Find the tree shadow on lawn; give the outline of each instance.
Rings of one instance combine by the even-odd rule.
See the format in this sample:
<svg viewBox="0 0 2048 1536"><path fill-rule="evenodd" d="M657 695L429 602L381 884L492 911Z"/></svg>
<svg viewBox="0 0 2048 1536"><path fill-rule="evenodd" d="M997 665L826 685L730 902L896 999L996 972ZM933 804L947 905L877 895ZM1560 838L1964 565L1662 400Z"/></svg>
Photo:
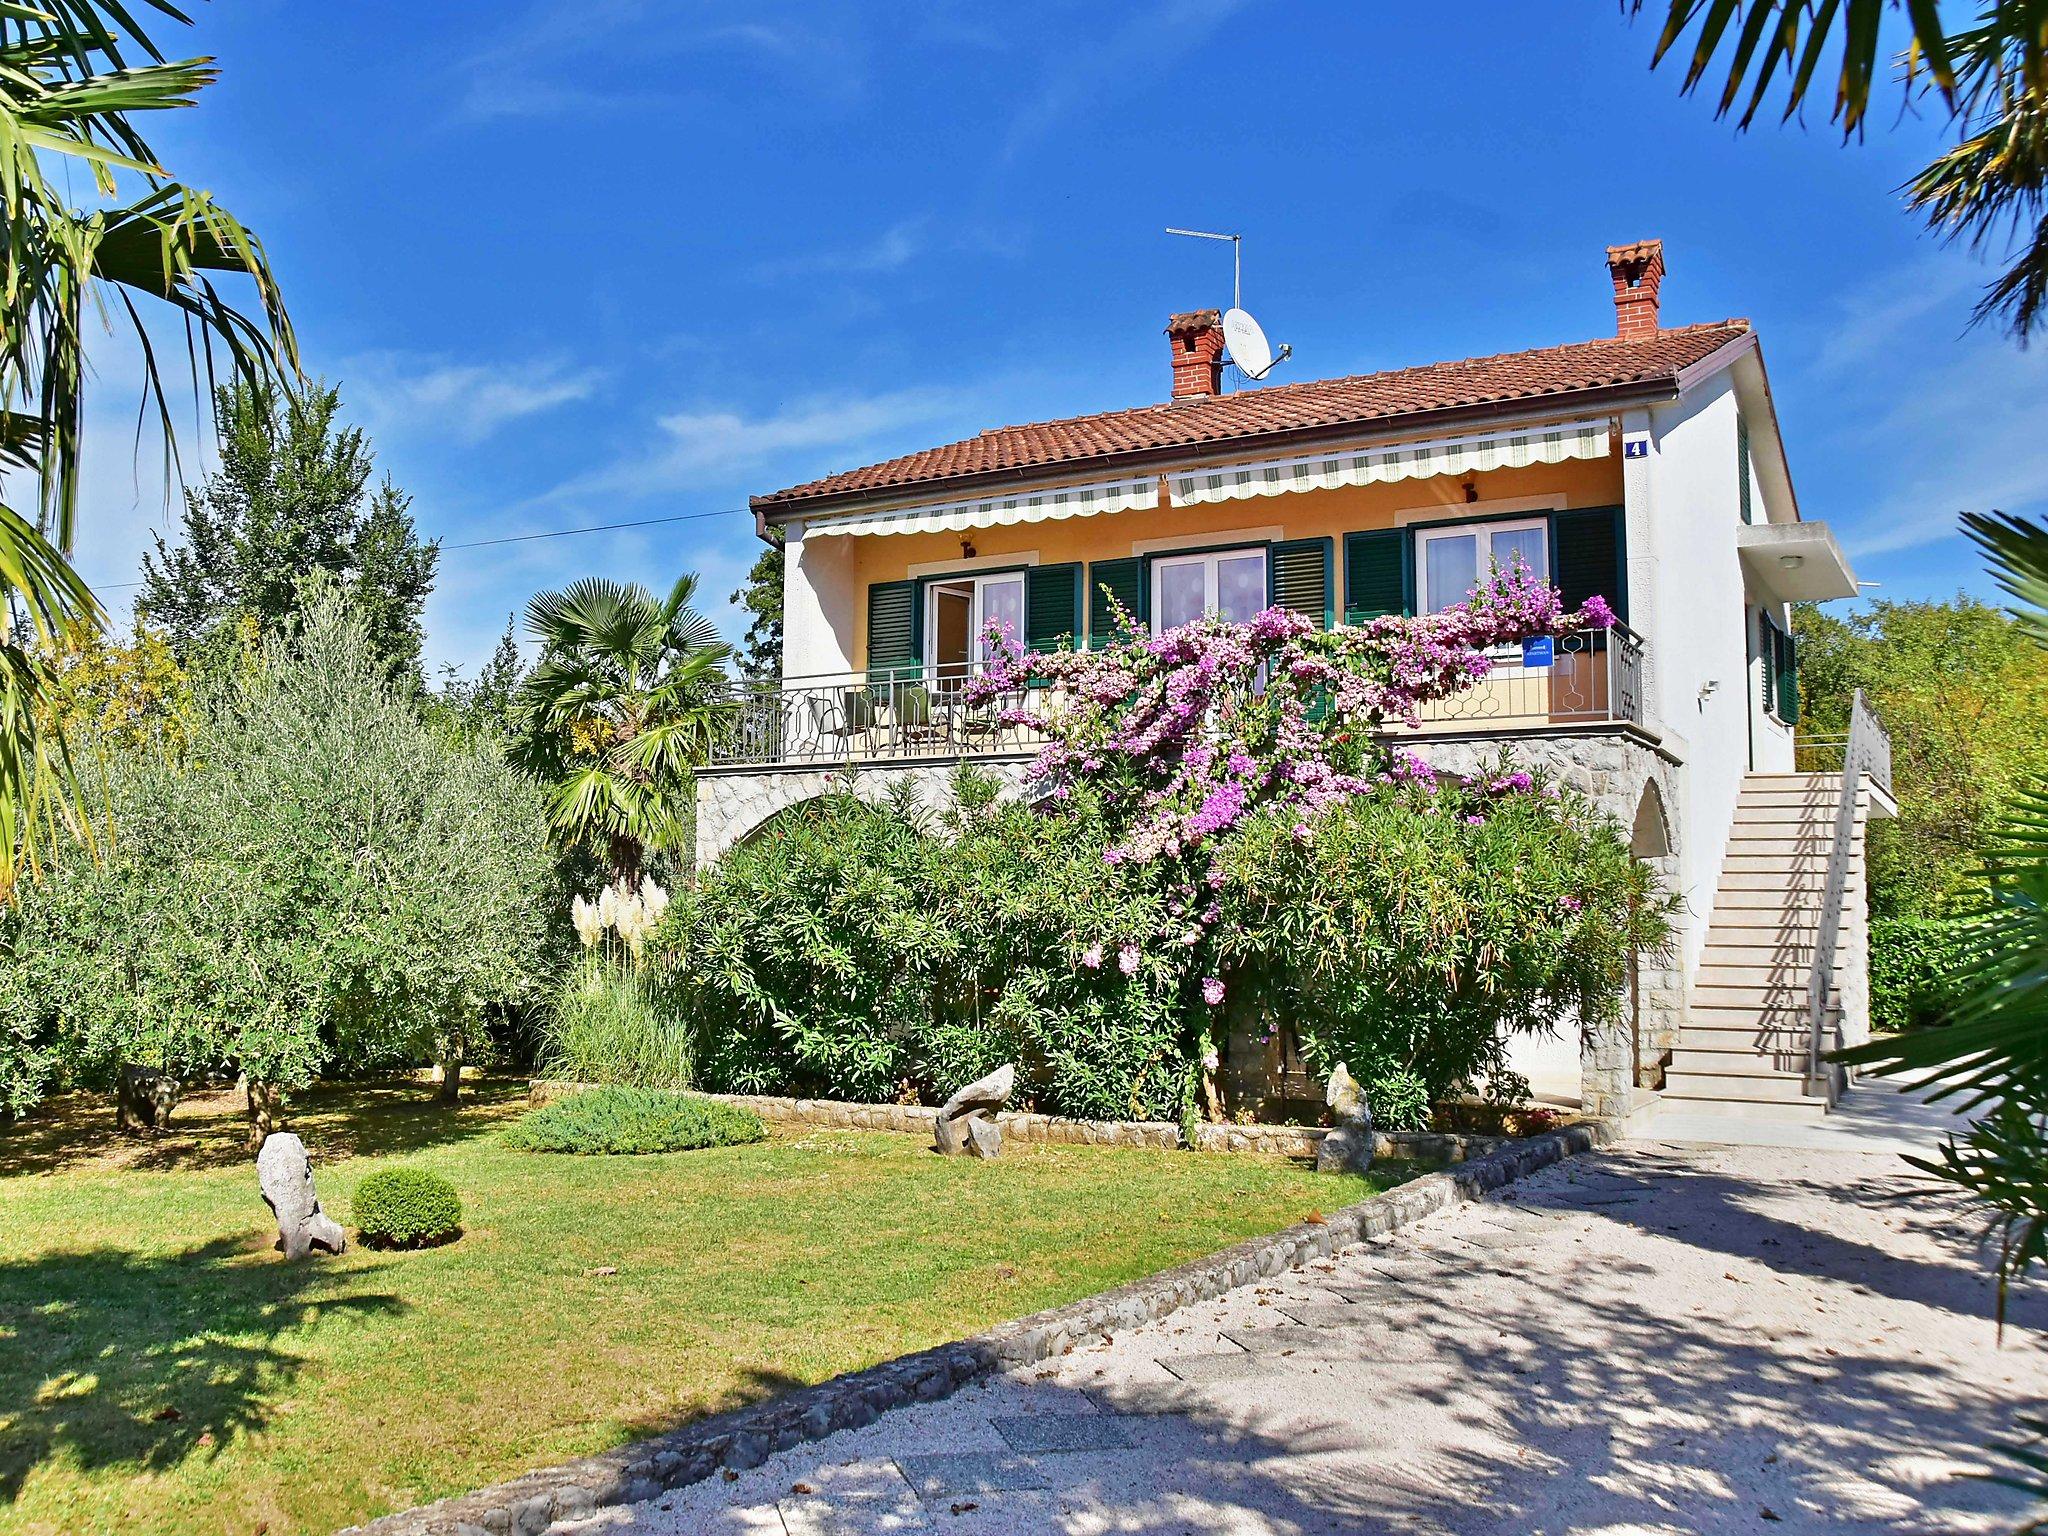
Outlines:
<svg viewBox="0 0 2048 1536"><path fill-rule="evenodd" d="M315 1262L274 1262L251 1239L234 1237L159 1256L106 1247L48 1252L28 1261L0 1261L0 1500L13 1502L36 1467L55 1458L85 1471L116 1466L133 1472L158 1471L226 1448L237 1433L262 1428L305 1364L283 1336L321 1316L399 1313L406 1305L396 1296L350 1289L375 1275L375 1269L338 1273Z"/></svg>
<svg viewBox="0 0 2048 1536"><path fill-rule="evenodd" d="M92 1167L146 1172L214 1170L250 1163L244 1095L232 1087L200 1090L180 1103L163 1134L126 1133L117 1128L112 1098L83 1092L47 1100L28 1119L0 1129L0 1176L59 1173ZM452 1110L438 1102L434 1086L412 1079L320 1084L288 1100L286 1128L304 1138L317 1166L350 1157L406 1154L489 1134L526 1106L525 1083L506 1079L465 1085L461 1103Z"/></svg>

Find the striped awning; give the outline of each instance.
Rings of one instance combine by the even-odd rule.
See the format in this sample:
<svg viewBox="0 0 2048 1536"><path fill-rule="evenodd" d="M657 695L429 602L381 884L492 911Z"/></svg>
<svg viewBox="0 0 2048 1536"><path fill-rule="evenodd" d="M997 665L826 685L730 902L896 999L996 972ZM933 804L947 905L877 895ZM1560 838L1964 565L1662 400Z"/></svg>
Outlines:
<svg viewBox="0 0 2048 1536"><path fill-rule="evenodd" d="M1383 448L1320 453L1264 462L1188 471L1170 476L1172 506L1186 506L1316 490L1606 457L1611 453L1609 423L1598 420L1401 444Z"/></svg>
<svg viewBox="0 0 2048 1536"><path fill-rule="evenodd" d="M1607 457L1611 451L1609 422L1597 420L1499 431L1377 448L1318 453L1262 462L1188 470L1168 476L1171 506L1189 506L1280 494ZM1151 474L1014 494L821 516L804 522L804 536L954 532L1158 507L1160 477Z"/></svg>
<svg viewBox="0 0 2048 1536"><path fill-rule="evenodd" d="M805 520L805 538L831 534L865 535L934 532L962 532L970 529L1055 520L1157 507L1159 496L1157 476L1147 475L1088 485L1067 486L1015 495L895 508Z"/></svg>

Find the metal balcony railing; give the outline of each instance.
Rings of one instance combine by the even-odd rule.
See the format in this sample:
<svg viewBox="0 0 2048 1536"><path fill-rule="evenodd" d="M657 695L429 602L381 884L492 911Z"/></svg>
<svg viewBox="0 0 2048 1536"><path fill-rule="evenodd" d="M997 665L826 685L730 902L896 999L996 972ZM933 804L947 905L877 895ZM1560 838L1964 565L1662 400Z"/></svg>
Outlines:
<svg viewBox="0 0 2048 1536"><path fill-rule="evenodd" d="M983 662L796 677L762 684L739 697L734 728L713 754L713 767L826 765L1032 753L1046 743L1045 733L1030 725L1006 723L1005 716L1023 708L1042 717L1061 708L1056 689L1028 686L973 705L967 701L967 682L985 670ZM1614 630L1559 638L1549 665L1526 664L1519 650L1495 656L1493 670L1471 690L1430 706L1421 721L1421 731L1496 730L1504 734L1564 725L1641 721L1642 641L1618 625Z"/></svg>

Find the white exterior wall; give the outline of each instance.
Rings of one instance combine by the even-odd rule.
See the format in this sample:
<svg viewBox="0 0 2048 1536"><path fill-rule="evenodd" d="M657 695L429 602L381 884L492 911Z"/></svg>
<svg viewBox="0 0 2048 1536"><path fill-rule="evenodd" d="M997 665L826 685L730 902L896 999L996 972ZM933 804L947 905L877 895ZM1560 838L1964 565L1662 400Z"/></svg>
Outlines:
<svg viewBox="0 0 2048 1536"><path fill-rule="evenodd" d="M801 524L791 524L785 547L783 678L787 679L843 673L852 670L858 607L865 597L856 587L850 538L839 536L810 540L801 537Z"/></svg>
<svg viewBox="0 0 2048 1536"><path fill-rule="evenodd" d="M1751 687L1749 613L1736 533L1740 525L1736 399L1731 376L1725 372L1698 383L1679 400L1630 415L1623 435L1647 438L1649 455L1631 462L1627 484L1633 626L1642 634L1657 678L1649 693L1649 722L1684 765L1685 791L1678 812L1679 888L1694 921L1684 926L1683 972L1689 977L1697 967L1743 776L1750 768ZM1634 544L1639 525L1647 529L1652 547L1640 560Z"/></svg>

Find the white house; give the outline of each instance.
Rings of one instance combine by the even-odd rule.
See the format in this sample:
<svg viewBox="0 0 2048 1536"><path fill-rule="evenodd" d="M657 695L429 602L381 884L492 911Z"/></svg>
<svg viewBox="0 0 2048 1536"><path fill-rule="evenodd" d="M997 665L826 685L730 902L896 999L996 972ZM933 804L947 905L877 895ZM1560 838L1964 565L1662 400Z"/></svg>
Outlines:
<svg viewBox="0 0 2048 1536"><path fill-rule="evenodd" d="M1616 334L1570 344L1341 378L1225 391L1224 336L1215 310L1174 315L1168 325L1170 398L1120 411L1005 428L754 498L758 523L787 541L784 683L699 784L699 858L707 861L853 762L868 793L905 774L937 786L962 756L1017 778L1033 747L955 704L989 618L1002 618L1037 647L1105 641L1121 608L1156 629L1211 611L1244 618L1273 602L1333 624L1389 612L1425 612L1459 601L1488 562L1518 555L1551 574L1570 604L1604 595L1624 622L1611 636L1581 639L1540 669L1506 657L1483 687L1434 713L1416 745L1442 768L1472 767L1510 741L1608 806L1688 907L1673 955L1643 962L1626 1032L1522 1059L1533 1080L1600 1113L1628 1110L1659 1086L1665 1103L1764 1115L1825 1113L1834 1087L1809 1067L1817 1011L1825 1041L1866 1033L1860 829L1889 806L1882 735L1859 725L1856 773L1796 774L1797 669L1787 605L1855 595L1855 577L1826 525L1802 520L1759 342L1745 319L1665 326L1661 241L1608 249Z"/></svg>

